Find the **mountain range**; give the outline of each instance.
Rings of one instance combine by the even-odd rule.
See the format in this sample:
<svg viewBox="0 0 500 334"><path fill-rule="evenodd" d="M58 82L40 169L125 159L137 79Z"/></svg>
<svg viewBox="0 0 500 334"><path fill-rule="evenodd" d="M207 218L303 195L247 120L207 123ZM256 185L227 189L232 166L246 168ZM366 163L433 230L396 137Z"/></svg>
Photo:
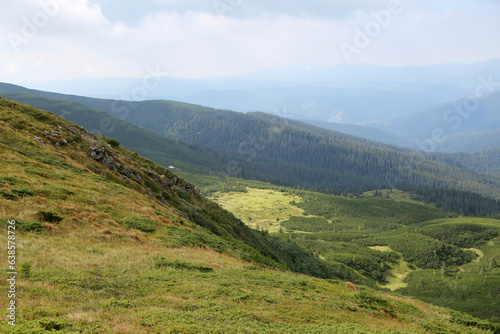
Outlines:
<svg viewBox="0 0 500 334"><path fill-rule="evenodd" d="M397 143L404 146L433 151L459 152L464 151L483 151L498 147L497 123L488 123L488 118L494 118L499 98L482 99L470 117L449 113L448 109L479 92L484 95L500 90L500 59L470 64L447 64L393 68L370 64L348 65L312 68L306 65L279 68L230 77L218 77L202 79L183 79L164 76L160 70L149 70L151 77L142 79L126 78L94 78L59 82L27 83L33 87L43 87L48 90L109 99L134 101L160 99L168 99L216 108L245 112L261 111L287 118L310 122L329 128L344 125L343 132L390 144ZM434 130L443 127L448 140L434 144L430 142ZM457 117L461 117L462 121L475 125L470 127L460 125L460 129L456 129L458 122ZM416 119L419 127L413 126Z"/></svg>

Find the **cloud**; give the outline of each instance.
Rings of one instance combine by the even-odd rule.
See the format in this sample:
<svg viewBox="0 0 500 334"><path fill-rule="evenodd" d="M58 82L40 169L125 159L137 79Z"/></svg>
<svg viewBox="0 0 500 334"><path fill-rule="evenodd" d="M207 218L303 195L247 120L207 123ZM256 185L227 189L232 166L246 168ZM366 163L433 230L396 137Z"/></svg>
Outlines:
<svg viewBox="0 0 500 334"><path fill-rule="evenodd" d="M346 61L340 47L344 43L355 45L355 38L374 22L374 13L387 10L391 0L348 0L332 1L320 0L309 2L298 0L145 0L141 1L109 0L20 0L3 4L0 16L0 59L3 64L17 63L17 73L8 66L0 67L0 81L34 80L96 76L145 76L148 67L159 68L173 76L194 77L237 74L283 65L302 64L306 66L339 64ZM377 34L370 33L368 45L352 56L354 63L368 62L391 66L448 62L470 62L500 57L497 45L500 38L499 2L490 0L459 0L453 1L401 0L403 11L391 16L390 23L380 28ZM27 37L25 31L30 23L35 26L36 32ZM24 38L14 49L12 39L14 35ZM214 4L225 4L226 11L218 11ZM48 22L36 21L36 16L43 17L44 12Z"/></svg>
<svg viewBox="0 0 500 334"><path fill-rule="evenodd" d="M227 15L237 19L260 18L264 17L269 18L285 15L302 18L306 17L336 19L348 19L358 12L370 12L387 6L388 0L317 0L313 1L293 0L276 0L272 1L260 0L144 0L140 2L130 2L127 7L123 6L123 1L117 0L92 0L92 3L99 4L105 13L114 19L119 19L131 22L138 22L138 17L160 11L182 14L188 12L195 12L213 15Z"/></svg>

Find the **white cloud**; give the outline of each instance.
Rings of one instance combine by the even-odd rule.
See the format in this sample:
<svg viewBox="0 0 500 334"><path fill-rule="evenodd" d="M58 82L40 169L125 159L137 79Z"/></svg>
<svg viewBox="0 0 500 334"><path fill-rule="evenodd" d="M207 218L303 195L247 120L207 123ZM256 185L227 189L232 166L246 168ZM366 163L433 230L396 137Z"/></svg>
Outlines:
<svg viewBox="0 0 500 334"><path fill-rule="evenodd" d="M285 0L270 1L256 0L215 0L230 5L232 9L219 16L213 5L214 1L200 0L145 0L140 2L121 0L21 0L3 4L0 16L0 59L3 64L18 64L15 73L9 65L0 68L0 81L22 81L93 76L144 76L147 67L160 67L173 76L196 77L215 75L228 75L284 65L302 63L310 65L333 65L345 61L339 46L342 42L353 44L358 29L362 31L374 20L372 14L388 8L389 0L344 0L340 1L318 0L313 2ZM354 62L368 62L397 66L411 64L425 64L447 62L469 62L500 57L500 51L497 46L500 38L499 2L485 0L479 1L467 0L445 1L413 0L405 3L403 12L392 17L390 23L371 38L369 45L353 56ZM37 32L18 45L18 53L14 52L8 37L16 34L22 37L26 22L35 24ZM45 12L50 18L46 24L36 25L33 18ZM61 6L40 6L56 2Z"/></svg>

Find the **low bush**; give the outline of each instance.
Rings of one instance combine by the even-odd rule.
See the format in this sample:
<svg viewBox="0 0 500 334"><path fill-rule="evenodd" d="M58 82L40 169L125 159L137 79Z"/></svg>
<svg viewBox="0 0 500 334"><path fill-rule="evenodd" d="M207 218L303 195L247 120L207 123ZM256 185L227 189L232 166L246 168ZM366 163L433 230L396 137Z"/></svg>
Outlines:
<svg viewBox="0 0 500 334"><path fill-rule="evenodd" d="M13 193L7 191L1 190L0 191L0 195L6 199L11 200L17 200L18 197Z"/></svg>
<svg viewBox="0 0 500 334"><path fill-rule="evenodd" d="M120 145L119 141L113 138L107 137L106 136L105 141L113 147L118 147Z"/></svg>
<svg viewBox="0 0 500 334"><path fill-rule="evenodd" d="M59 216L57 213L49 211L39 211L42 217L42 220L46 222L57 223L63 220L63 217Z"/></svg>
<svg viewBox="0 0 500 334"><path fill-rule="evenodd" d="M153 260L154 264L154 268L158 269L166 267L169 268L178 269L182 269L196 271L205 272L209 272L213 271L213 268L192 263L176 260L169 260L163 257L155 257Z"/></svg>
<svg viewBox="0 0 500 334"><path fill-rule="evenodd" d="M16 189L12 189L12 193L16 194L18 196L25 197L29 197L34 196L34 190L30 188L24 187Z"/></svg>
<svg viewBox="0 0 500 334"><path fill-rule="evenodd" d="M44 227L41 223L24 220L16 220L16 229L23 232L31 232L38 233L44 231Z"/></svg>
<svg viewBox="0 0 500 334"><path fill-rule="evenodd" d="M156 230L155 226L151 223L151 219L148 217L143 216L141 217L132 217L126 220L124 223L128 228L132 229L136 229L140 231L148 233L153 232Z"/></svg>

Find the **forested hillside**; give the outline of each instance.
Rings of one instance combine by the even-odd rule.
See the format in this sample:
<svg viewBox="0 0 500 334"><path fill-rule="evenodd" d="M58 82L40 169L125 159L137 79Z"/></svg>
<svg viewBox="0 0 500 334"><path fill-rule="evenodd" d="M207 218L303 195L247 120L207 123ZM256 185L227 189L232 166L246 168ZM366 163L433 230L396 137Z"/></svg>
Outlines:
<svg viewBox="0 0 500 334"><path fill-rule="evenodd" d="M386 145L270 115L259 113L242 114L169 101L150 101L133 103L133 107L126 109L127 102L79 98L83 102L120 117L143 128L165 137L185 142L184 149L189 146L188 154L182 155L184 161L205 169L206 174L222 174L249 179L259 180L292 187L299 187L337 194L358 193L368 190L392 188L459 190L447 199L453 202L444 209L457 207L471 198L470 193L498 200L500 196L500 180L495 175L469 170L432 161L410 150ZM23 94L3 93L3 95L46 108L61 115L86 124L93 118L87 111L82 115L82 105ZM116 130L114 137L123 136L124 146L134 149L141 144L140 150L153 159L160 155L148 153L148 143L134 139ZM493 207L481 209L481 214L489 215L498 209L494 202ZM434 159L456 165L458 161L442 158ZM476 214L477 211L467 211L463 214ZM158 161L167 164L172 164L164 159ZM487 168L488 172L496 167L492 166ZM194 151L203 153L199 157ZM428 199L437 197L429 194Z"/></svg>
<svg viewBox="0 0 500 334"><path fill-rule="evenodd" d="M426 155L429 159L447 164L480 172L484 172L500 174L500 147L483 152L455 153L432 153ZM500 135L500 131L498 131L497 135Z"/></svg>
<svg viewBox="0 0 500 334"><path fill-rule="evenodd" d="M349 191L360 191L404 186L411 187L454 189L473 192L499 199L500 181L496 178L429 161L412 154L407 150L400 152L392 147L362 139L352 140L352 136L336 133L301 123L259 113L244 114L227 111L209 109L166 101L148 101L138 103L138 107L128 117L129 121L166 137L179 139L218 151L218 160L237 167L232 169L235 176L291 186L298 185L330 192Z"/></svg>

